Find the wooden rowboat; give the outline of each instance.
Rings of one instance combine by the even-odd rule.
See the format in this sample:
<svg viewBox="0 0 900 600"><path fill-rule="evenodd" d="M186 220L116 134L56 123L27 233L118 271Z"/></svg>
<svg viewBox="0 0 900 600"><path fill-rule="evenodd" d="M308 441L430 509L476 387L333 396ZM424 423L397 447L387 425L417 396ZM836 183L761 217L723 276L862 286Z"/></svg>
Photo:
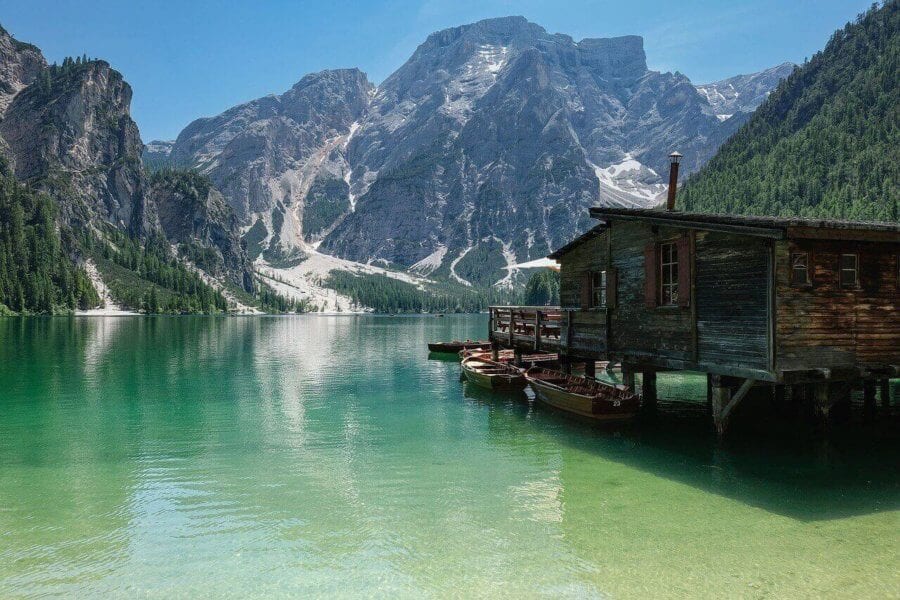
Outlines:
<svg viewBox="0 0 900 600"><path fill-rule="evenodd" d="M532 354L522 354L522 364L532 366L538 363L542 363L546 366L553 366L547 363L558 363L558 355L554 353L536 353ZM460 351L459 355L462 360L468 357L477 357L489 360L493 360L493 353L489 350L485 350L478 349L474 350L464 350ZM498 351L498 359L494 362L499 362L507 364L512 364L515 359L514 351L509 349Z"/></svg>
<svg viewBox="0 0 900 600"><path fill-rule="evenodd" d="M524 389L528 383L522 371L510 365L491 361L480 357L467 357L462 362L462 371L466 380L475 385L491 390L504 390L508 391Z"/></svg>
<svg viewBox="0 0 900 600"><path fill-rule="evenodd" d="M428 343L428 348L430 352L441 353L449 353L456 354L463 350L489 350L491 346L490 341L477 341L469 340L463 341L455 340L448 342L438 342Z"/></svg>
<svg viewBox="0 0 900 600"><path fill-rule="evenodd" d="M640 406L640 398L623 386L616 386L589 378L570 375L557 371L537 367L533 367L524 372L528 382L539 401L554 408L598 421L612 421L629 419L635 416Z"/></svg>

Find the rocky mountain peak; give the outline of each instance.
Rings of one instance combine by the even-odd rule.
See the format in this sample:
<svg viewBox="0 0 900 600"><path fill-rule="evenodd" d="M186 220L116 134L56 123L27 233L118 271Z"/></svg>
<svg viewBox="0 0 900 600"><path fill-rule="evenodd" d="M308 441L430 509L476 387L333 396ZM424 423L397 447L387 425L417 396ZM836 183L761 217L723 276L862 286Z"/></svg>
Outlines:
<svg viewBox="0 0 900 600"><path fill-rule="evenodd" d="M145 210L142 193L142 177L140 160L142 145L137 127L130 115L131 87L107 62L98 60L82 62L67 59L62 66L54 65L42 70L34 82L17 94L9 106L0 127L0 134L7 145L7 154L17 177L45 189L56 197L64 219L84 225L97 217L141 235L148 232L155 218Z"/></svg>
<svg viewBox="0 0 900 600"><path fill-rule="evenodd" d="M0 25L0 116L4 112L15 95L26 86L34 82L41 70L46 68L47 64L40 50L35 46L17 40L8 33L4 28Z"/></svg>
<svg viewBox="0 0 900 600"><path fill-rule="evenodd" d="M604 75L617 76L629 75L636 76L643 75L647 70L646 58L642 36L630 35L611 38L586 38L577 43L580 57L584 64L590 68Z"/></svg>

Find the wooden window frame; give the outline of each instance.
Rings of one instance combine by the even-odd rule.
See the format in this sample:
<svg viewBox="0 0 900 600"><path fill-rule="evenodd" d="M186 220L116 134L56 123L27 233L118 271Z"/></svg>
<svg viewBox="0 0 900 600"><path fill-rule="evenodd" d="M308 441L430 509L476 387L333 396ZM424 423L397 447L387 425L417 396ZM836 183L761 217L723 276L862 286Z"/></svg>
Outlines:
<svg viewBox="0 0 900 600"><path fill-rule="evenodd" d="M808 287L812 285L811 272L810 268L811 256L810 252L798 250L790 253L789 277L790 285L794 287ZM796 265L796 259L802 256L805 261L805 266L803 270L804 274L803 282L795 280L795 275L799 270Z"/></svg>
<svg viewBox="0 0 900 600"><path fill-rule="evenodd" d="M589 308L594 309L605 309L607 306L607 293L609 281L606 269L600 271L591 271L591 282L590 286L591 292Z"/></svg>
<svg viewBox="0 0 900 600"><path fill-rule="evenodd" d="M846 252L842 252L839 256L838 265L838 282L840 287L846 289L857 289L860 283L859 274L860 261L859 260L859 254L854 252L850 253ZM844 261L845 257L853 257L854 261L854 265L853 269L846 269L844 266ZM845 272L853 272L853 279L852 283L845 283L844 276Z"/></svg>
<svg viewBox="0 0 900 600"><path fill-rule="evenodd" d="M678 296L679 292L679 277L678 273L679 265L678 244L676 240L660 242L658 250L658 270L659 276L657 281L658 293L657 303L659 307L675 307L679 306ZM667 249L672 253L667 256Z"/></svg>

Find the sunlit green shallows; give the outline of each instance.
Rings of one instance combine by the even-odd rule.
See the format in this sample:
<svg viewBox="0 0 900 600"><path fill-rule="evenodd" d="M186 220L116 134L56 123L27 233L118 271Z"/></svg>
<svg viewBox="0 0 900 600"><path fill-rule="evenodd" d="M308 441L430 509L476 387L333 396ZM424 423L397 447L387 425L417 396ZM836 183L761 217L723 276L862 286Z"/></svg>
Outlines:
<svg viewBox="0 0 900 600"><path fill-rule="evenodd" d="M454 361L428 359L424 341L479 336L486 328L486 317L337 317L261 318L0 318L0 596L41 595L144 597L268 597L322 594L395 596L586 597L898 597L897 567L900 496L897 442L875 426L853 436L836 431L830 442L743 437L721 446L706 431L701 399L691 408L664 403L658 423L600 430L510 397L498 397L467 388ZM659 381L662 396L703 398L703 379L668 375Z"/></svg>

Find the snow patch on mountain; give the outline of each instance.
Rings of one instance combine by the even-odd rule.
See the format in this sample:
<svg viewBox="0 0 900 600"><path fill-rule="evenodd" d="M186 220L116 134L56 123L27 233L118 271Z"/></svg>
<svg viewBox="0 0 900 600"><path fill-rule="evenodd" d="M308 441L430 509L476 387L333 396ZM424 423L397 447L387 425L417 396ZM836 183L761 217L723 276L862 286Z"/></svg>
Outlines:
<svg viewBox="0 0 900 600"><path fill-rule="evenodd" d="M470 287L473 285L469 281L463 278L456 273L455 269L457 265L475 246L470 244L468 247L461 251L459 255L450 263L450 276L456 281L466 286Z"/></svg>
<svg viewBox="0 0 900 600"><path fill-rule="evenodd" d="M440 245L434 252L412 265L409 269L412 272L427 275L433 272L440 267L447 253L448 249L445 245Z"/></svg>

